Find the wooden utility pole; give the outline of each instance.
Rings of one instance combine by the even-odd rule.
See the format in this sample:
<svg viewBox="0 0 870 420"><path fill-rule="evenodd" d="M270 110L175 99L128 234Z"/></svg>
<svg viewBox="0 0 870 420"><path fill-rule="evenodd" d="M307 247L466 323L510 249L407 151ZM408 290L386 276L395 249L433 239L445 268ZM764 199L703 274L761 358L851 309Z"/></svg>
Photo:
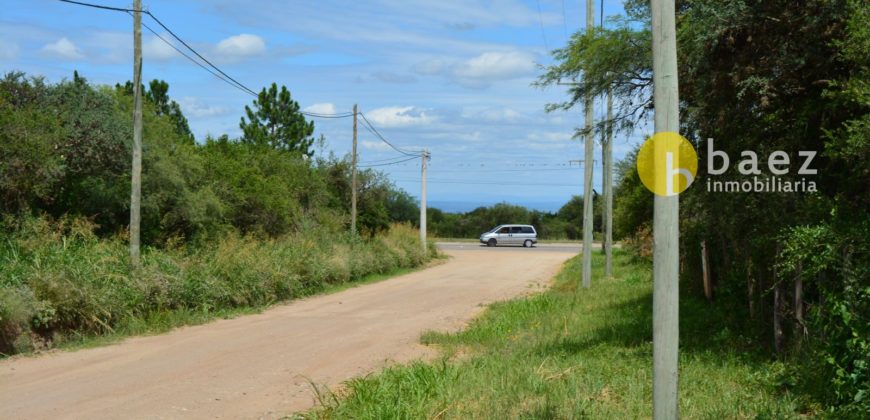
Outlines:
<svg viewBox="0 0 870 420"><path fill-rule="evenodd" d="M358 108L356 103L353 107L353 135L352 158L352 186L351 209L351 232L356 235L357 231L357 112Z"/></svg>
<svg viewBox="0 0 870 420"><path fill-rule="evenodd" d="M427 241L427 227L426 225L427 213L426 194L427 196L426 183L427 161L429 157L428 149L421 152L421 187L420 210L420 239L424 252L428 252Z"/></svg>
<svg viewBox="0 0 870 420"><path fill-rule="evenodd" d="M653 343L653 419L658 420L678 419L678 378L679 302L678 287L679 265L679 202L677 194L666 196L656 194L654 198L654 240ZM675 0L651 0L652 33L653 79L654 88L655 132L679 132L677 63L675 20ZM670 176L666 168L659 168L666 162L656 162L656 176ZM655 156L663 156L666 152L659 153L658 149L667 145L657 141Z"/></svg>
<svg viewBox="0 0 870 420"><path fill-rule="evenodd" d="M141 215L140 211L141 203L142 137L142 103L141 80L142 60L141 37L141 0L134 0L134 10L133 15L134 29L133 33L134 43L133 90L134 100L132 164L129 239L130 256L132 266L136 267L140 266L140 227Z"/></svg>
<svg viewBox="0 0 870 420"><path fill-rule="evenodd" d="M709 254L706 245L706 241L702 239L701 244L701 258L702 276L703 286L705 297L708 301L708 302L712 301L712 286L710 278L709 258Z"/></svg>
<svg viewBox="0 0 870 420"><path fill-rule="evenodd" d="M592 242L593 216L593 196L592 192L593 176L593 164L588 164L594 160L594 139L592 134L593 116L593 99L591 95L587 94L584 101L585 115L585 133L584 137L585 155L584 175L583 230L583 255L582 284L583 288L590 288L591 282ZM593 0L587 0L586 5L586 32L591 34L594 29L594 7Z"/></svg>
<svg viewBox="0 0 870 420"><path fill-rule="evenodd" d="M606 132L602 148L603 158L603 179L604 207L602 212L604 216L604 222L603 226L604 230L603 246L605 254L605 277L612 277L612 232L613 210L613 184L612 151L613 131L612 118L612 91L608 87L607 94L607 120Z"/></svg>

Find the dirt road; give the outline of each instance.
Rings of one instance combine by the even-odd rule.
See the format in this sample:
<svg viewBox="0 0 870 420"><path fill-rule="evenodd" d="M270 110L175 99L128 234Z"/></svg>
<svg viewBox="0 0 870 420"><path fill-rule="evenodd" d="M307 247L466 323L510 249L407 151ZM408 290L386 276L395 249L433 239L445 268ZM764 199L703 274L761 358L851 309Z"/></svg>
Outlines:
<svg viewBox="0 0 870 420"><path fill-rule="evenodd" d="M270 309L264 313L192 327L181 328L159 336L132 338L119 344L73 352L57 352L34 358L14 358L0 362L0 419L75 418L273 418L310 407L315 403L309 382L333 386L349 378L380 369L383 365L431 355L431 350L419 344L420 333L428 329L443 330L459 328L482 309L481 304L512 297L546 283L572 253L558 250L523 253L515 249L446 249L450 261L421 271L333 294L304 299Z"/></svg>

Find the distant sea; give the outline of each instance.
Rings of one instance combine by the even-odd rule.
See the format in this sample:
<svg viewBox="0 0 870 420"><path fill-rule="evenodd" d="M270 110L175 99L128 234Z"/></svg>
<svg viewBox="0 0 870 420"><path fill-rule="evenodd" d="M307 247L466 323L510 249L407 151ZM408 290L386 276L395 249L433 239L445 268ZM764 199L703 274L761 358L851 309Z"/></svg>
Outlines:
<svg viewBox="0 0 870 420"><path fill-rule="evenodd" d="M471 211L479 207L488 207L500 202L497 201L453 201L431 200L427 202L427 206L431 208L437 208L445 212L454 213L462 213ZM547 212L557 212L566 202L531 201L527 202L513 202L507 201L508 204L523 206L531 210L537 210Z"/></svg>

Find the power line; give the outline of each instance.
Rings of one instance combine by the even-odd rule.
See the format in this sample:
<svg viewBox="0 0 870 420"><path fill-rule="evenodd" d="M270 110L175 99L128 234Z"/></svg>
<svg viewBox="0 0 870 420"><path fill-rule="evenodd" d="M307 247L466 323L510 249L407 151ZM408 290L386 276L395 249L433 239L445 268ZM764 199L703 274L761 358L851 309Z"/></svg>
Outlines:
<svg viewBox="0 0 870 420"><path fill-rule="evenodd" d="M345 118L353 116L353 112L349 112L337 114L325 114L302 111L299 111L301 114L312 117L319 118L330 118L334 119L339 118Z"/></svg>
<svg viewBox="0 0 870 420"><path fill-rule="evenodd" d="M600 3L600 20L599 27L602 28L604 27L604 0L601 0Z"/></svg>
<svg viewBox="0 0 870 420"><path fill-rule="evenodd" d="M464 170L441 170L438 168L433 168L431 167L428 169L434 173L490 173L513 172L531 172L554 171L578 171L583 168L550 168L528 169L488 169L478 170L474 169ZM401 171L392 171L396 173Z"/></svg>
<svg viewBox="0 0 870 420"><path fill-rule="evenodd" d="M167 40L147 25L143 23L146 28L159 39L171 47L183 56L192 62L210 73L222 81L245 93L258 98L258 94L248 87L230 76L207 59L194 49L165 25L150 11L114 7L69 0L58 0L66 3L107 10L125 12L132 16L132 12L140 12L149 16L168 33L197 57L210 66L211 69L201 63L182 51L172 43ZM347 118L354 114L349 112L334 114L328 114L300 111L301 114L312 117L319 118Z"/></svg>
<svg viewBox="0 0 870 420"><path fill-rule="evenodd" d="M364 123L363 126L370 132L390 147L396 151L404 155L418 157L419 151L415 152L409 152L397 147L388 141L386 139L381 133L377 131L367 118L363 112L358 113L362 118Z"/></svg>
<svg viewBox="0 0 870 420"><path fill-rule="evenodd" d="M253 96L259 96L255 92L243 84L228 75L204 57L189 45L164 24L151 12L144 12L148 15L165 30L183 45L196 55L198 57L228 79Z"/></svg>
<svg viewBox="0 0 870 420"><path fill-rule="evenodd" d="M401 160L409 159L409 157L403 155L401 156L396 156L389 158L382 159L372 160L361 162L359 163L363 165L368 165L382 163L394 163Z"/></svg>
<svg viewBox="0 0 870 420"><path fill-rule="evenodd" d="M393 162L384 163L378 164L362 165L358 165L358 167L367 167L365 168L372 167L387 166L401 163L406 162L420 158L422 156L411 156L413 157L404 158L404 159Z"/></svg>
<svg viewBox="0 0 870 420"><path fill-rule="evenodd" d="M95 8L107 10L127 12L137 12L148 13L148 11L113 7L101 5L87 3L69 0L59 0L59 1L67 3L73 4Z"/></svg>
<svg viewBox="0 0 870 420"><path fill-rule="evenodd" d="M566 39L566 43L567 45L567 40L570 39L568 34L567 19L567 15L565 5L565 0L562 0L561 2L563 21L563 27L565 34Z"/></svg>
<svg viewBox="0 0 870 420"><path fill-rule="evenodd" d="M396 156L388 158L372 160L361 162L362 164L366 164L379 163L393 161L399 159L403 159L407 156L402 155L404 156L400 156L396 157Z"/></svg>
<svg viewBox="0 0 870 420"><path fill-rule="evenodd" d="M205 70L220 80L228 83L232 86L240 89L242 89L232 84L217 73L207 67L175 46L175 45L164 38L149 26L143 22L142 25L150 32L155 36L166 44L173 48L173 49L193 63ZM249 93L243 89L242 92ZM127 13L132 15L132 11Z"/></svg>
<svg viewBox="0 0 870 420"><path fill-rule="evenodd" d="M225 73L194 49L164 24L152 13L146 10L139 10L113 7L94 4L68 0L59 0L62 2L100 9L125 12L129 14L133 12L140 12L149 16L168 33L200 59L222 75L226 79L221 79L246 93L256 97L258 95L252 90ZM171 46L175 49L180 52L177 47L170 43L161 36L157 35L155 31L146 25L143 25L164 42ZM193 59L183 53L186 58ZM202 67L202 63L198 63Z"/></svg>
<svg viewBox="0 0 870 420"><path fill-rule="evenodd" d="M255 97L260 97L257 93L240 82L230 76L208 60L199 53L173 32L164 24L151 12L145 12L156 22L171 35L183 45L186 47L198 57L230 81L222 79L233 86ZM300 111L301 114L312 117L319 118L346 118L352 116L353 112L347 112L339 114L327 114L310 112Z"/></svg>
<svg viewBox="0 0 870 420"><path fill-rule="evenodd" d="M545 30L542 13L540 2L540 0L536 0L538 14L542 37L545 48L548 52L550 49L547 40Z"/></svg>
<svg viewBox="0 0 870 420"><path fill-rule="evenodd" d="M430 183L449 184L474 185L486 185L509 186L527 186L550 187L577 187L577 184L563 184L541 183L511 183L497 182L475 181L447 180L426 180ZM416 182L416 179L395 179L392 181L405 182Z"/></svg>

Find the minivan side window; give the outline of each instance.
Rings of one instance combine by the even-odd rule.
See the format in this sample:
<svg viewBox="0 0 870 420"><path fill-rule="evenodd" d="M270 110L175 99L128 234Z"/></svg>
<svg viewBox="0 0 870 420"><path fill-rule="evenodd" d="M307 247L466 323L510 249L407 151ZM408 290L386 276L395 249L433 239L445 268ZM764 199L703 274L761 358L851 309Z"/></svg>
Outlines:
<svg viewBox="0 0 870 420"><path fill-rule="evenodd" d="M511 233L522 233L523 231L522 227L516 226L515 226L511 228Z"/></svg>
<svg viewBox="0 0 870 420"><path fill-rule="evenodd" d="M522 227L522 233L530 234L534 234L535 233L532 227L530 226L526 226Z"/></svg>
<svg viewBox="0 0 870 420"><path fill-rule="evenodd" d="M510 227L503 227L496 233L505 234L510 233Z"/></svg>

